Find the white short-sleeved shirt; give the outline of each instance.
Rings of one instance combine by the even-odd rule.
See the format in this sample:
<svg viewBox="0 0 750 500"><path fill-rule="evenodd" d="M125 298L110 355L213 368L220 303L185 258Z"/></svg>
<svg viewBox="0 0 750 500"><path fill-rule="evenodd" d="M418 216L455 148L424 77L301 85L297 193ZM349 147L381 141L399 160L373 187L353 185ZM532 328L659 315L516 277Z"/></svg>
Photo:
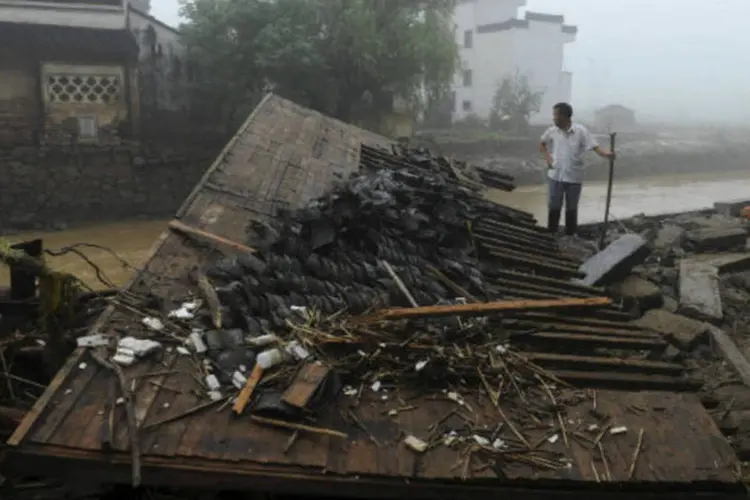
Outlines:
<svg viewBox="0 0 750 500"><path fill-rule="evenodd" d="M584 154L598 146L596 139L584 126L577 123L572 123L570 128L565 131L556 126L549 127L541 136L541 141L547 144L553 161L553 168L549 169L548 174L549 178L557 181L573 183L582 183L584 178Z"/></svg>

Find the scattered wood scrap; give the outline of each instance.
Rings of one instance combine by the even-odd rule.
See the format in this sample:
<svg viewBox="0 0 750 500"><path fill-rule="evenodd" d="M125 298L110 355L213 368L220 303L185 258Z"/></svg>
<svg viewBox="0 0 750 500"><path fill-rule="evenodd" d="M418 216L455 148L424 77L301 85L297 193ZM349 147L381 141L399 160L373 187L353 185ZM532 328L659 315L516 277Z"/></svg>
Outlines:
<svg viewBox="0 0 750 500"><path fill-rule="evenodd" d="M590 298L575 298L540 300L522 300L500 301L482 303L430 306L411 308L392 308L381 311L369 319L388 320L449 316L457 316L486 315L494 313L527 311L528 310L565 309L575 308L604 307L612 304L612 300L607 297L594 297Z"/></svg>
<svg viewBox="0 0 750 500"><path fill-rule="evenodd" d="M178 220L172 220L169 224L169 229L180 234L193 238L204 243L210 243L217 246L231 249L235 251L250 253L256 253L255 249L231 240L188 225Z"/></svg>
<svg viewBox="0 0 750 500"><path fill-rule="evenodd" d="M322 364L308 363L301 367L292 383L286 390L282 397L282 401L291 406L302 409L306 408L309 403L331 372L330 368Z"/></svg>

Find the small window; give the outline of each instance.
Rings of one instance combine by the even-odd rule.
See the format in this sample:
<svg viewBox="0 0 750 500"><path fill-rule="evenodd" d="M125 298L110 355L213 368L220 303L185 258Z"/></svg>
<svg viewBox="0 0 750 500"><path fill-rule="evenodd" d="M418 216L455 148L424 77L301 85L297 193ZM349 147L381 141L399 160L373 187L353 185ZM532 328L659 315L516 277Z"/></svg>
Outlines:
<svg viewBox="0 0 750 500"><path fill-rule="evenodd" d="M472 86L472 71L470 70L463 70L463 86L468 87Z"/></svg>
<svg viewBox="0 0 750 500"><path fill-rule="evenodd" d="M472 110L472 102L469 100L464 100L462 103L462 107L463 111L468 112Z"/></svg>
<svg viewBox="0 0 750 500"><path fill-rule="evenodd" d="M83 140L93 140L97 139L98 135L98 130L97 121L95 117L91 116L77 116L79 138Z"/></svg>
<svg viewBox="0 0 750 500"><path fill-rule="evenodd" d="M464 33L464 42L463 44L464 48L470 49L473 48L473 31L471 30L465 30Z"/></svg>

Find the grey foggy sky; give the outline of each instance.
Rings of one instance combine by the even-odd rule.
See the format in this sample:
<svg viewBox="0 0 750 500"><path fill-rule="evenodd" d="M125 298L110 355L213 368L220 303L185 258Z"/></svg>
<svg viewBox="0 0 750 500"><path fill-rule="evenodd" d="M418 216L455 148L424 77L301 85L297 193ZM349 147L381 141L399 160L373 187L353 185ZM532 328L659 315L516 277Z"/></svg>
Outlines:
<svg viewBox="0 0 750 500"><path fill-rule="evenodd" d="M690 121L750 122L750 0L528 0L527 10L565 15L566 23L578 25L578 39L567 47L565 69L573 72L573 105L581 111L616 102L635 108L641 118L664 119L683 119ZM152 10L155 16L172 25L179 24L177 0L154 0Z"/></svg>

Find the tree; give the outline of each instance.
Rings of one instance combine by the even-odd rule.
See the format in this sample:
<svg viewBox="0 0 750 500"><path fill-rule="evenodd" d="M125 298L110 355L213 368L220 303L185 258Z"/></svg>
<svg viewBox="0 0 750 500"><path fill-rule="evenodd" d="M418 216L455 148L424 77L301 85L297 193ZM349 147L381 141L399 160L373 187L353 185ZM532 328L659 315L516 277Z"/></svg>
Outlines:
<svg viewBox="0 0 750 500"><path fill-rule="evenodd" d="M497 129L503 129L515 132L521 132L528 127L531 114L538 112L540 109L542 98L544 94L544 90L534 90L526 76L517 72L512 76L506 77L499 85L493 97L493 106L490 113L490 127Z"/></svg>
<svg viewBox="0 0 750 500"><path fill-rule="evenodd" d="M183 30L191 59L197 71L195 85L196 97L212 103L210 107L228 118L254 104L262 93L270 89L295 101L348 121L389 111L395 95L406 99L415 106L425 106L427 102L442 98L447 92L455 71L458 51L453 37L450 15L453 0L439 0L421 3L411 0L183 0L183 15L188 21Z"/></svg>

